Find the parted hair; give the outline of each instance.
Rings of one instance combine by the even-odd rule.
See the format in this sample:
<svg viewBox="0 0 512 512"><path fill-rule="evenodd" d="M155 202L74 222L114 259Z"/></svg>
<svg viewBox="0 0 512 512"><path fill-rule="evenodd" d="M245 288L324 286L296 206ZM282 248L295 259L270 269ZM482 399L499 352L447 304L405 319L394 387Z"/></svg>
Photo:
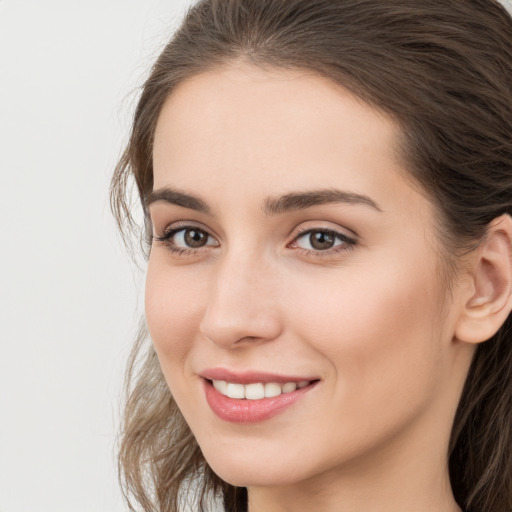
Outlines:
<svg viewBox="0 0 512 512"><path fill-rule="evenodd" d="M150 250L151 228L145 201L153 186L152 147L156 123L163 104L177 85L200 73L243 60L257 66L308 70L325 76L394 119L400 127L399 153L409 175L435 207L446 267L453 275L457 256L481 241L491 220L503 214L512 214L512 18L501 4L493 0L201 0L188 9L181 24L155 62L144 85L134 115L130 137L114 173L111 185L111 204L123 237L137 232L130 189L137 193L145 220L141 233L146 252ZM212 496L221 501L228 512L247 510L247 491L223 482L208 465L170 393L142 321L127 369L126 397L119 447L119 469L122 486L130 510L178 512L187 495L195 495L195 510L208 510ZM448 457L451 482L456 501L467 512L512 512L512 325L510 317L493 338L477 346L452 428Z"/></svg>

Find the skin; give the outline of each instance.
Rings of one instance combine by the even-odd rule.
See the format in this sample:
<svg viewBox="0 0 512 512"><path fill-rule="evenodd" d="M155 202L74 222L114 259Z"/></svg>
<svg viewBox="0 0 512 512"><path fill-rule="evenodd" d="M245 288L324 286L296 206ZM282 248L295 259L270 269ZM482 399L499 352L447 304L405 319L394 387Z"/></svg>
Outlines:
<svg viewBox="0 0 512 512"><path fill-rule="evenodd" d="M156 239L170 229L191 226L208 234L207 244L193 251L177 253L171 249L187 248L179 234L164 242L154 239L147 272L146 313L149 330L168 385L212 469L227 482L248 487L250 511L440 512L460 511L452 496L447 469L447 448L452 423L475 345L458 341L455 335L469 288L465 280L456 281L449 293L442 265L432 206L407 177L396 152L399 129L392 120L325 78L307 72L257 68L241 62L199 75L181 84L165 103L157 125L154 148L154 191L169 187L203 199L211 211L207 213L159 200L149 206ZM216 367L318 377L321 382L283 413L257 424L234 424L219 419L208 406L199 372ZM338 202L268 215L263 208L268 198L321 189L338 189L370 198L375 204ZM342 234L332 250L314 250L302 229L333 230ZM348 245L343 236L356 242Z"/></svg>

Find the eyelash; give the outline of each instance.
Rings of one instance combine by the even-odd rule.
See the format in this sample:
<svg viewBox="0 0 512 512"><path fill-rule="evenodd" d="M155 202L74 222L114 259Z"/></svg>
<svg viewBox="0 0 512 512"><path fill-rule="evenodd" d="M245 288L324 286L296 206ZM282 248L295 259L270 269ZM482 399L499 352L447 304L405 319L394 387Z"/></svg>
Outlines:
<svg viewBox="0 0 512 512"><path fill-rule="evenodd" d="M357 244L357 240L337 231L326 228L303 228L297 233L292 241L287 247L293 247L303 237L309 234L316 233L320 233L331 236L341 243L329 249L323 250L306 249L299 247L295 247L296 250L309 256L318 257L325 257L332 256L338 253L352 250ZM194 256L203 249L206 245L196 249L190 248L177 247L171 240L178 233L182 231L192 230L201 232L208 237L213 237L205 230L192 225L182 225L170 229L166 231L160 236L153 236L154 240L163 244L171 252L179 256Z"/></svg>
<svg viewBox="0 0 512 512"><path fill-rule="evenodd" d="M179 256L192 256L198 253L204 246L198 249L190 248L177 247L171 240L176 234L182 231L186 231L191 230L198 231L205 234L208 238L212 236L205 230L195 226L191 225L181 225L167 230L160 236L153 237L155 241L162 243L170 252Z"/></svg>
<svg viewBox="0 0 512 512"><path fill-rule="evenodd" d="M307 235L310 235L314 233L320 233L331 236L337 241L341 241L341 243L329 249L323 250L306 249L298 247L295 249L306 255L320 258L332 256L339 253L351 250L357 245L357 241L355 239L335 230L327 228L301 228L292 241L288 246L289 247L297 244L298 240Z"/></svg>

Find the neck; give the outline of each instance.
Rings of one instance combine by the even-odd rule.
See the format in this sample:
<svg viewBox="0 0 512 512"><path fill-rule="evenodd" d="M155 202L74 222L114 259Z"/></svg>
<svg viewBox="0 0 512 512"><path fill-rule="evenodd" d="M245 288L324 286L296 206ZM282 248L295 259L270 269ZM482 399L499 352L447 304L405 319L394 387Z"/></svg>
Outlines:
<svg viewBox="0 0 512 512"><path fill-rule="evenodd" d="M293 486L281 488L249 489L249 512L305 512L313 510L321 510L325 512L409 512L413 510L417 512L461 512L460 508L455 501L449 485L445 485L429 493L425 491L413 496L412 489L407 490L394 488L383 489L380 485L371 485L367 480L364 489L360 486L356 488L348 481L345 486L342 481L334 488L321 487L313 488L306 484L299 488Z"/></svg>

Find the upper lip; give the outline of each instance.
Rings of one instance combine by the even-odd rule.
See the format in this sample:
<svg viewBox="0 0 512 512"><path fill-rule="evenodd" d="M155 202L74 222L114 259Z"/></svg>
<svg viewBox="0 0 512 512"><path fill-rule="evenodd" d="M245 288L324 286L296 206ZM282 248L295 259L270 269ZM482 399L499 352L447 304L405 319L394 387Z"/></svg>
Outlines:
<svg viewBox="0 0 512 512"><path fill-rule="evenodd" d="M203 378L209 380L219 380L228 382L241 384L260 383L269 383L271 382L285 384L283 383L294 382L319 380L316 377L291 375L283 375L251 370L243 371L234 371L223 368L211 368L200 372L199 375Z"/></svg>

